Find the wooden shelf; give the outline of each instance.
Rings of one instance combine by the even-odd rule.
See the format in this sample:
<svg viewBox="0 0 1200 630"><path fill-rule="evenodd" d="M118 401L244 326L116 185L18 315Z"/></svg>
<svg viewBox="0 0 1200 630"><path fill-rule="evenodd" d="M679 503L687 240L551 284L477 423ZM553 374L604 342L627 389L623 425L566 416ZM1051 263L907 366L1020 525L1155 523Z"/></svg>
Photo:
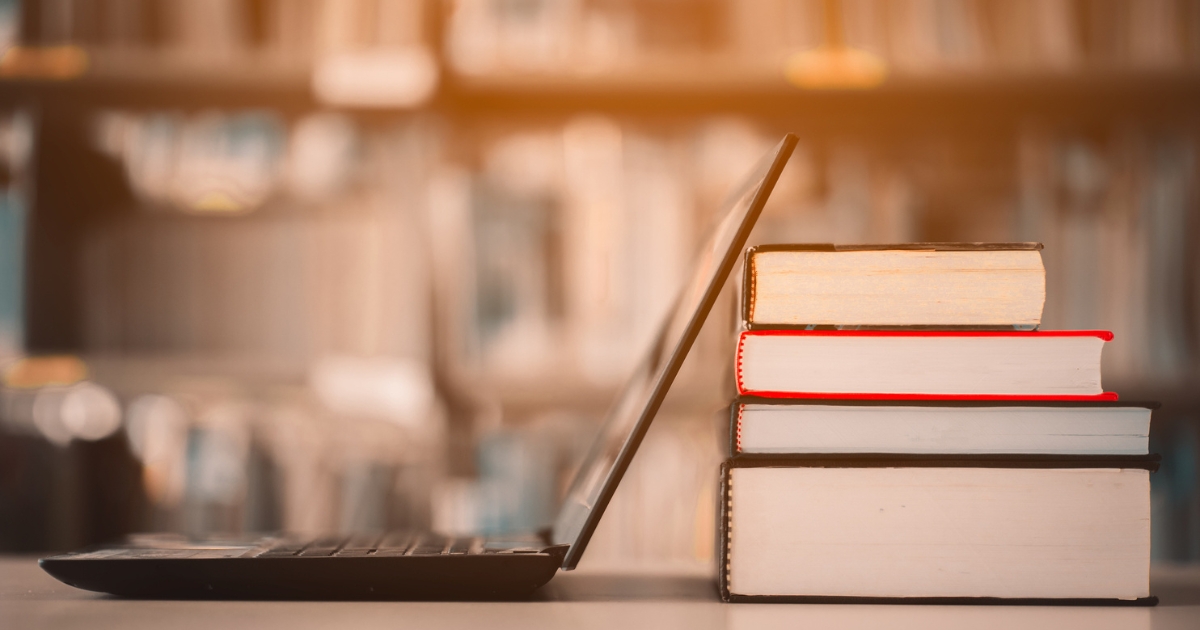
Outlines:
<svg viewBox="0 0 1200 630"><path fill-rule="evenodd" d="M1029 118L1064 119L1083 123L1131 116L1146 120L1192 117L1200 106L1200 70L1087 70L1065 73L1002 71L958 72L924 76L893 75L876 88L857 90L804 90L790 85L774 63L751 63L711 55L703 59L652 59L641 65L593 72L500 73L472 76L454 72L444 65L439 88L424 110L462 117L553 116L585 111L667 118L730 113L785 119L817 131L855 129L867 131L913 124L955 125L993 128ZM310 90L311 63L260 56L223 60L129 52L89 51L87 71L75 79L57 79L22 76L0 78L0 106L32 103L83 108L180 109L269 107L285 114L322 107ZM364 115L404 116L411 109L358 109Z"/></svg>
<svg viewBox="0 0 1200 630"><path fill-rule="evenodd" d="M59 78L17 71L0 78L0 105L36 104L81 109L114 108L147 109L155 108L198 109L218 107L239 108L268 107L286 112L307 110L318 106L310 93L310 65L266 56L223 59L202 58L161 53L150 54L131 51L88 51L85 71L75 78Z"/></svg>
<svg viewBox="0 0 1200 630"><path fill-rule="evenodd" d="M457 392L470 392L470 398L495 401L503 408L505 416L518 418L530 416L553 409L573 409L598 415L607 412L612 404L624 379L620 378L617 383L599 384L588 381L576 372L558 371L552 375L523 377L483 377L476 379L464 379L454 387ZM720 369L707 369L702 373L682 373L671 388L663 407L666 412L686 414L707 413L728 405L733 390L719 382Z"/></svg>
<svg viewBox="0 0 1200 630"><path fill-rule="evenodd" d="M1064 74L994 73L891 78L876 88L860 90L804 90L791 86L781 77L753 71L737 78L726 78L727 71L715 71L710 77L693 74L658 80L658 72L590 77L580 76L447 77L436 107L464 117L537 116L569 115L580 110L671 119L688 116L735 113L785 121L798 132L819 134L852 132L875 133L903 127L949 127L1007 132L1031 119L1087 124L1131 117L1144 121L1190 119L1200 110L1200 72L1087 72Z"/></svg>

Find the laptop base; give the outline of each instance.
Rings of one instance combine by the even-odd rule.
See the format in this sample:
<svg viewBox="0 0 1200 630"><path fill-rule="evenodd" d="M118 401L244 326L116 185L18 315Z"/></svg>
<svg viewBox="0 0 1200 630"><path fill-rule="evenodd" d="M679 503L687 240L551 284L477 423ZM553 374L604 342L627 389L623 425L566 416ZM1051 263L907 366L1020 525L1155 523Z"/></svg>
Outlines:
<svg viewBox="0 0 1200 630"><path fill-rule="evenodd" d="M561 565L568 546L523 547L473 553L416 553L381 549L365 555L273 555L261 552L262 547L232 547L180 546L168 549L134 545L98 548L41 559L40 566L58 580L78 588L126 597L179 599L430 600L492 600L525 599L554 576Z"/></svg>

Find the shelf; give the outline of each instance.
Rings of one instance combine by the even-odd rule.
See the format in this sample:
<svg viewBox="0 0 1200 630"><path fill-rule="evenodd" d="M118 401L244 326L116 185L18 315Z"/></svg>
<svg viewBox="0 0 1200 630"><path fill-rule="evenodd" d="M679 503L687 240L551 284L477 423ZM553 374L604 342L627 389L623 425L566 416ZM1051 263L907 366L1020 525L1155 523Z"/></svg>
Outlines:
<svg viewBox="0 0 1200 630"><path fill-rule="evenodd" d="M608 411L623 384L623 378L614 383L598 384L588 381L576 372L559 371L544 377L487 377L476 379L462 379L454 389L460 392L470 391L472 398L498 403L502 408L506 418L531 417L548 410L568 409L600 415ZM732 390L719 383L720 369L709 369L702 374L682 372L673 385L663 405L663 412L685 414L709 413L728 405Z"/></svg>
<svg viewBox="0 0 1200 630"><path fill-rule="evenodd" d="M85 108L169 108L196 109L216 107L268 107L285 110L307 110L316 106L309 85L310 68L308 64L269 56L255 56L219 60L191 55L100 50L86 52L86 69L75 77L56 77L51 71L40 72L35 63L31 68L3 68L7 76L0 77L0 104L19 105L32 101L51 105Z"/></svg>
<svg viewBox="0 0 1200 630"><path fill-rule="evenodd" d="M283 357L213 354L209 355L160 353L130 354L102 354L83 354L90 377L124 395L168 390L182 383L201 384L215 388L232 390L269 388L277 386L302 386L307 378L306 363Z"/></svg>
<svg viewBox="0 0 1200 630"><path fill-rule="evenodd" d="M799 132L881 131L910 125L971 127L995 130L1035 119L1059 119L1083 124L1133 116L1143 120L1193 118L1200 105L1200 72L1086 72L1067 74L992 73L987 75L962 73L922 77L892 77L876 88L857 90L804 90L791 86L781 77L758 71L731 77L729 70L715 69L710 76L695 73L667 78L656 71L630 75L572 76L448 77L439 99L439 108L468 117L522 115L568 115L579 110L671 118L719 113L742 113L787 120Z"/></svg>
<svg viewBox="0 0 1200 630"><path fill-rule="evenodd" d="M750 63L720 56L652 59L635 66L590 72L501 73L467 75L444 68L435 97L421 109L461 117L556 116L583 111L666 118L734 113L786 119L816 132L854 130L870 132L914 124L994 128L1034 118L1061 119L1082 123L1132 116L1144 120L1192 117L1200 106L1200 70L1088 70L1065 73L1002 71L944 73L925 76L894 75L871 89L803 90L788 83L775 63ZM322 107L311 91L311 62L260 55L223 61L187 56L100 50L87 52L87 69L77 78L36 78L28 74L0 78L0 105L36 103L82 108L179 109L270 107L286 114ZM349 110L368 116L396 116L413 111L402 107Z"/></svg>

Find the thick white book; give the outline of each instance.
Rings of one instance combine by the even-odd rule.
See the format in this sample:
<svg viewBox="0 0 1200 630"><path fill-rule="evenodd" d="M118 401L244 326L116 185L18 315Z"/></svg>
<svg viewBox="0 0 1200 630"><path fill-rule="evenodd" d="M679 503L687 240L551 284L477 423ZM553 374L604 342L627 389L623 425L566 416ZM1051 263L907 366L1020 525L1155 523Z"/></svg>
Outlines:
<svg viewBox="0 0 1200 630"><path fill-rule="evenodd" d="M847 454L967 454L1120 455L1148 455L1152 403L987 401L878 401L755 399L737 398L731 405L731 450L734 455Z"/></svg>
<svg viewBox="0 0 1200 630"><path fill-rule="evenodd" d="M1150 469L1157 465L1152 458L1129 458L1124 462L1097 459L1096 464L1064 468L1045 461L896 463L864 460L860 464L824 462L802 465L734 460L724 467L720 590L726 601L866 601L900 599L946 603L984 599L1047 601L1153 603L1149 590L1150 540Z"/></svg>

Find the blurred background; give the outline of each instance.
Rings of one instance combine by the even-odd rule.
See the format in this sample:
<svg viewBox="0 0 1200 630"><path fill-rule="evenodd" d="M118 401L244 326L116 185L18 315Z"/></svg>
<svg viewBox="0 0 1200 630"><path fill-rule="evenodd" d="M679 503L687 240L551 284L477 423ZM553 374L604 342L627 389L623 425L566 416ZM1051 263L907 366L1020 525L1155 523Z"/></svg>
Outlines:
<svg viewBox="0 0 1200 630"><path fill-rule="evenodd" d="M105 541L134 530L351 532L426 525L448 533L497 533L546 525L613 392L648 342L687 268L692 249L727 191L786 130L802 140L751 240L758 242L1042 241L1048 274L1046 328L1107 328L1117 334L1104 355L1105 386L1128 400L1158 399L1151 444L1165 459L1153 482L1153 549L1157 561L1200 561L1200 189L1200 0L0 0L0 551L46 551ZM726 437L736 290L725 292L594 540L583 565L654 566L712 561L716 481Z"/></svg>

